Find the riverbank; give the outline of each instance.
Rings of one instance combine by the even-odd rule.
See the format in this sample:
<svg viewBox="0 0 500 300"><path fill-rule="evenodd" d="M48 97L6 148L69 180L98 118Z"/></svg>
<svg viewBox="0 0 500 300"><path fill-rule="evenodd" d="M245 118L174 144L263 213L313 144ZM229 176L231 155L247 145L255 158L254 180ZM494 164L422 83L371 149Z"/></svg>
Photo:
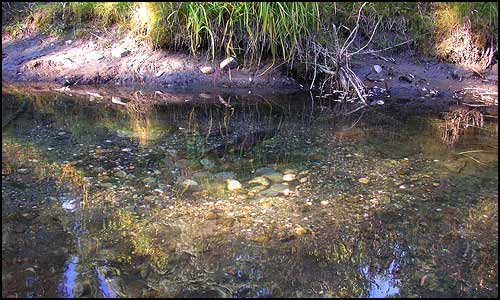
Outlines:
<svg viewBox="0 0 500 300"><path fill-rule="evenodd" d="M299 91L308 91L309 87L288 76L286 67L274 66L270 63L258 69L238 67L234 69L206 74L199 69L210 67L217 71L220 61L176 53L163 49L153 50L131 38L118 39L114 36L71 40L58 39L37 34L23 39L3 39L2 81L13 83L35 83L50 88L76 92L79 88L88 91L84 86L103 91L104 94L128 98L136 91L140 90L156 98L164 98L163 93L182 90L199 91L212 96L213 100L218 101L218 95L226 93L244 93L271 94L277 90L281 93L289 94ZM450 106L463 102L474 105L491 106L493 112L497 111L498 87L498 70L496 65L489 69L482 77L457 65L440 62L435 59L415 54L392 52L385 56L365 55L353 59L352 68L366 86L370 96L370 103L394 103L445 110ZM112 53L118 47L129 51L125 57L113 57Z"/></svg>
<svg viewBox="0 0 500 300"><path fill-rule="evenodd" d="M352 86L346 85L346 76L340 71L328 81L327 77L343 68L347 68L355 81L359 80L359 88L368 94L361 99L371 106L394 103L445 110L450 106L465 102L476 107L497 106L498 69L495 58L497 37L491 31L497 24L497 17L478 19L478 15L470 15L467 8L477 9L480 16L487 16L495 6L487 3L473 4L460 3L375 4L329 6L317 3L300 5L276 4L227 5L222 3L211 5L192 3L174 5L170 3L157 4L111 3L77 3L71 4L57 3L44 5L31 3L15 8L14 4L5 6L2 36L2 78L3 82L44 83L65 91L74 90L81 86L127 87L143 92L151 91L155 95L176 90L212 90L215 94L236 89L264 94L261 89L278 90L286 94L301 91L323 92L322 96L337 100L340 95L334 90L349 91L348 98L358 97ZM332 9L340 29L330 32L331 28L320 30L319 24L334 24L326 12ZM303 16L296 24L275 14L279 11ZM229 55L235 58L230 69L221 67ZM420 29L419 24L427 18L433 22ZM388 8L396 9L402 16L388 12ZM173 12L178 23L166 17ZM248 16L256 16L255 24L248 21ZM413 17L411 12L417 8L421 14ZM447 42L455 45L454 50L446 48ZM454 36L462 36L464 40L452 41ZM381 25L369 21L382 18ZM208 16L219 16L217 23ZM317 54L320 48L327 53ZM204 20L198 17L204 12ZM457 59L457 55L468 59ZM129 97L121 93L120 97Z"/></svg>

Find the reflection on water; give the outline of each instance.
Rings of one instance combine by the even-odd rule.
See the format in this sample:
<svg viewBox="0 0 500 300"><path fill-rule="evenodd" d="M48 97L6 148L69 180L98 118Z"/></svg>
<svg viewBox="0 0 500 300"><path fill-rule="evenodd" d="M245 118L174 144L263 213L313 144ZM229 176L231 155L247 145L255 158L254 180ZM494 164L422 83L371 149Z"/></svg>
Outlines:
<svg viewBox="0 0 500 300"><path fill-rule="evenodd" d="M149 105L113 105L111 101L89 102L87 98L5 88L2 103L3 130L2 165L2 296L7 297L402 297L493 297L498 295L497 267L498 263L498 133L496 124L470 129L454 149L441 144L441 122L438 116L404 116L379 109L345 116L341 112L353 109L302 95L259 97L233 96L229 107L216 99Z"/></svg>
<svg viewBox="0 0 500 300"><path fill-rule="evenodd" d="M401 267L397 261L398 260L393 259L387 269L383 270L382 272L378 272L370 273L369 266L363 267L361 271L364 276L369 280L370 284L368 297L373 298L380 298L397 296L399 293L399 286L401 283L400 279L397 276L398 269ZM393 255L399 258L405 255L404 251L400 250L398 244L394 250Z"/></svg>
<svg viewBox="0 0 500 300"><path fill-rule="evenodd" d="M77 276L78 274L76 270L78 263L78 257L76 256L72 256L70 261L68 263L64 272L64 273L63 296L69 298L75 298L74 289L76 285L77 281L76 282Z"/></svg>

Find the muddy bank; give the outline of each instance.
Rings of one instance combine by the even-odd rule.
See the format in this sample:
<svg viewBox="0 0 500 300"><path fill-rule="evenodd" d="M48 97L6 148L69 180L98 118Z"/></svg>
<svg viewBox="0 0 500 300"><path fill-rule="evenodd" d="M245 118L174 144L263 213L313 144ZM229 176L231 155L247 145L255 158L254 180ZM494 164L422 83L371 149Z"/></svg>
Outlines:
<svg viewBox="0 0 500 300"><path fill-rule="evenodd" d="M138 90L160 99L169 98L164 94L173 92L182 94L182 90L189 90L189 94L193 94L192 90L200 90L201 99L219 101L219 96L242 93L254 93L266 95L278 92L287 94L302 90L307 92L308 84L302 84L287 75L285 65L270 63L259 68L243 68L242 62L238 62L238 67L229 71L218 71L221 59L211 61L205 57L174 53L163 50L152 51L148 46L130 38L118 39L111 34L107 37L101 36L92 39L58 40L40 35L36 35L18 40L2 39L2 80L6 82L43 82L54 88L66 87L65 92L78 90L78 86L91 86L96 90L105 85L105 90L114 89L113 96L128 97ZM463 103L486 110L491 114L497 114L498 83L498 72L496 64L483 75L473 73L459 66L440 62L432 59L406 53L402 53L395 55L365 55L354 58L352 68L363 81L368 89L370 105L393 105L410 109L417 109L444 111L452 105ZM206 74L201 71L205 67L212 67L214 72ZM120 49L126 49L121 55L112 55ZM127 91L122 91L123 87L127 87Z"/></svg>
<svg viewBox="0 0 500 300"><path fill-rule="evenodd" d="M295 88L300 87L297 83L269 64L260 69L243 68L240 61L238 67L229 71L218 71L220 59L212 61L200 56L192 56L160 50L152 51L150 47L131 38L127 38L119 40L113 37L89 39L66 40L59 40L41 35L35 35L21 40L2 40L2 79L10 81L34 81L55 82L66 85L110 84L119 85L145 84L163 86L171 88L181 88L195 85L221 87L256 87L265 86ZM123 57L117 57L112 54L119 48L128 51L122 53ZM203 74L200 68L211 67L215 70Z"/></svg>

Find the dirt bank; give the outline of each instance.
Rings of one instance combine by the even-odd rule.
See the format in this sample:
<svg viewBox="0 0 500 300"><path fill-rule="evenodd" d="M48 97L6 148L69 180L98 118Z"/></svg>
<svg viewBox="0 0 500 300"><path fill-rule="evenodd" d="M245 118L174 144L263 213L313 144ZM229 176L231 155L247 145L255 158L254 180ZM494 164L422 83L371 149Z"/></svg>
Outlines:
<svg viewBox="0 0 500 300"><path fill-rule="evenodd" d="M133 86L137 85L150 86L152 90L191 89L210 90L242 88L304 90L308 88L287 76L285 64L268 64L258 69L244 68L240 61L238 67L230 72L217 70L221 59L213 61L205 57L169 52L165 50L151 50L149 46L129 37L118 39L111 33L107 36L96 36L90 39L56 39L37 34L17 40L2 37L2 80L9 82L42 82L73 88L84 85ZM497 91L498 73L496 66L482 76L466 70L458 66L440 62L433 59L402 53L391 56L384 52L385 57L378 55L365 55L354 58L352 68L365 83L371 95L370 103L389 104L394 103L444 109L461 101L465 101L472 105L497 105ZM116 57L111 54L119 48L125 49L129 51L124 57ZM214 67L215 73L205 74L200 71L200 67Z"/></svg>
<svg viewBox="0 0 500 300"><path fill-rule="evenodd" d="M137 83L170 87L186 87L196 85L207 85L223 87L251 87L266 86L295 88L300 87L294 80L284 75L280 70L273 68L261 75L271 64L267 65L260 69L243 68L240 61L238 69L232 69L230 74L226 71L217 71L221 59L213 61L199 56L194 57L184 54L169 52L165 50L151 50L150 47L132 38L117 39L112 36L91 39L59 40L41 35L33 35L23 39L13 40L2 39L2 79L8 81L33 81L56 82L60 84L78 85L99 84L132 85ZM112 52L118 48L122 48L129 51L125 57L113 57ZM204 74L200 71L200 67L213 67L216 72L209 74Z"/></svg>

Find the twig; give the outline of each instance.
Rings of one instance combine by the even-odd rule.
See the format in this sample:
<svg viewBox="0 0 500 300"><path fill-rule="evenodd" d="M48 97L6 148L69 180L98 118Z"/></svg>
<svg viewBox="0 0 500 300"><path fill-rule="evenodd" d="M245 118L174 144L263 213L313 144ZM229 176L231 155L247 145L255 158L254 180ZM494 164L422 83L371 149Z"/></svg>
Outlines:
<svg viewBox="0 0 500 300"><path fill-rule="evenodd" d="M383 49L377 50L370 50L366 52L360 54L373 54L379 52L385 51L391 49L405 44L413 41L413 39L411 39L406 41L393 46L387 47Z"/></svg>
<svg viewBox="0 0 500 300"><path fill-rule="evenodd" d="M96 37L101 40L103 40L103 38L91 32L89 32L90 34Z"/></svg>
<svg viewBox="0 0 500 300"><path fill-rule="evenodd" d="M350 56L352 56L358 53L364 49L369 45L373 38L377 28L380 22L380 19L376 24L369 40L365 45L366 46L364 46L358 50L350 54Z"/></svg>
<svg viewBox="0 0 500 300"><path fill-rule="evenodd" d="M468 153L472 153L483 152L487 152L484 150L472 150L468 151L458 153L456 154L460 155Z"/></svg>

